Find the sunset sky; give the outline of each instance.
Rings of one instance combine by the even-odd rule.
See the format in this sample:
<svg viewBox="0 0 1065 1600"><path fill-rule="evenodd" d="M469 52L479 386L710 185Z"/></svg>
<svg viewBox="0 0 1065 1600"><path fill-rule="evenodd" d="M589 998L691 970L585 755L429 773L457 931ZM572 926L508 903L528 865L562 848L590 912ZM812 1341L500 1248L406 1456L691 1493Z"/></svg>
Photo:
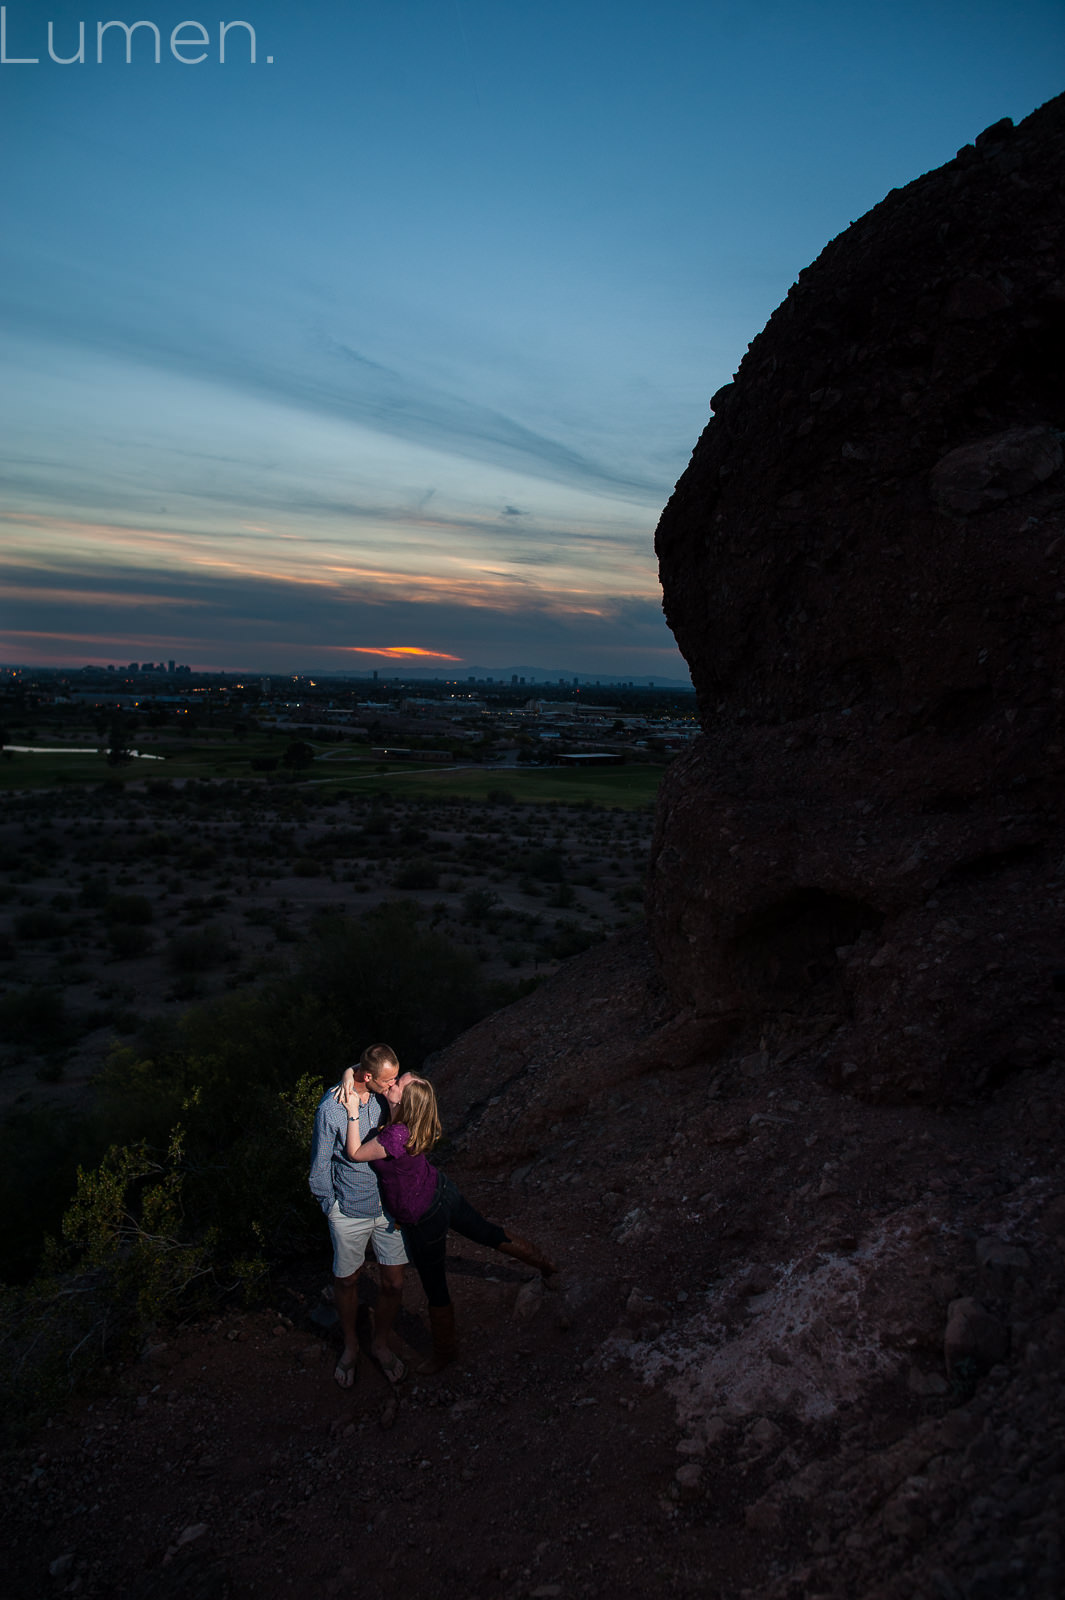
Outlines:
<svg viewBox="0 0 1065 1600"><path fill-rule="evenodd" d="M901 0L873 7L850 0L410 0L244 0L233 13L256 31L230 27L219 63L219 7L16 0L6 6L0 104L4 172L0 270L0 661L35 665L178 658L196 668L359 671L401 660L682 679L685 669L662 618L652 540L656 520L708 417L708 404L797 275L828 241L894 187L941 163L998 117L1019 119L1061 89L1065 34L1059 0ZM97 63L97 21L155 22L161 61L150 29L108 31Z"/></svg>

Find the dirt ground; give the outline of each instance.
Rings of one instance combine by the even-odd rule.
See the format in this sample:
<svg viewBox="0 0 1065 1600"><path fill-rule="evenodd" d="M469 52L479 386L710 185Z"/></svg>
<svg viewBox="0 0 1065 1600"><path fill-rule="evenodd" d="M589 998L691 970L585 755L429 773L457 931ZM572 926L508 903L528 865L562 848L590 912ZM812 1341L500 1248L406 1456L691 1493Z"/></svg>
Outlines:
<svg viewBox="0 0 1065 1600"><path fill-rule="evenodd" d="M462 1363L431 1380L410 1376L396 1395L364 1353L352 1392L335 1387L327 1248L278 1275L271 1308L159 1333L108 1392L58 1415L3 1466L8 1555L0 1596L280 1596L358 1590L379 1597L689 1596L901 1600L1009 1595L1044 1600L1061 1592L1060 1514L1065 1505L1058 1379L1064 1350L1065 1173L1060 1083L1031 1072L982 1105L950 1113L859 1104L825 1086L810 1018L800 1019L790 1039L673 1073L639 1074L578 1104L567 1087L625 1004L624 961L591 950L515 1009L548 1018L577 986L612 1000L558 1070L568 1104L532 1159L492 1161L491 1134L471 1135L449 1170L477 1205L554 1252L563 1269L557 1290L492 1253L456 1239L449 1270L461 1330ZM1006 1342L970 1363L945 1364L945 1330L958 1299L979 1293ZM396 1346L407 1359L428 1348L422 1296L410 1273ZM518 1026L507 1012L479 1030Z"/></svg>
<svg viewBox="0 0 1065 1600"><path fill-rule="evenodd" d="M839 1022L828 990L705 1058L674 1051L678 1030L638 929L565 960L531 995L479 1023L434 1064L451 1139L448 1171L480 1209L543 1245L563 1268L558 1288L460 1239L450 1266L463 1358L434 1381L411 1375L396 1394L365 1354L354 1390L337 1389L328 1246L276 1272L269 1307L155 1332L135 1363L109 1374L97 1395L74 1402L0 1462L5 1551L0 1600L55 1594L194 1600L359 1592L424 1600L687 1596L732 1600L1054 1600L1064 1589L1065 1439L1059 1386L1065 1348L1065 1118L1061 1063L1020 1073L969 1107L869 1105L836 1088L827 1066ZM633 876L646 821L604 814L526 817L507 811L460 888L424 892L459 897L477 880L501 895L524 894L522 869L499 882L511 838L576 855L562 828L588 829ZM154 817L129 814L86 836L85 876L106 872L125 893L166 884L174 865L138 876L131 844L160 831ZM20 818L36 860L42 833L63 839L44 873L9 870L16 895L70 892L81 845L74 817ZM188 865L205 877L172 893L149 929L175 938L190 892L265 898L263 869ZM198 815L198 799L171 850L232 853L256 824ZM331 879L287 873L295 842L288 833L269 891L346 896L345 872L369 879L376 858L367 851ZM33 961L78 962L109 937L93 908L67 910L87 921ZM421 1291L409 1273L396 1347L408 1360L429 1347ZM317 815L295 826L301 849L337 828ZM168 983L158 952L125 968ZM253 920L239 960L268 933ZM78 1092L74 1074L41 1091ZM397 865L376 852L389 886ZM104 836L116 855L99 863Z"/></svg>

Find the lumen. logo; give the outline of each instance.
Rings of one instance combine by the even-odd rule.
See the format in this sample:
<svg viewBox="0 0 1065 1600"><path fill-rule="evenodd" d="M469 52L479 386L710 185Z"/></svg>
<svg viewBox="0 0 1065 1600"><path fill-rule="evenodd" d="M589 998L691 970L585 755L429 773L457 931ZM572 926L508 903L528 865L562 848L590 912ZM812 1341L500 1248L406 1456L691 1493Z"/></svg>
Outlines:
<svg viewBox="0 0 1065 1600"><path fill-rule="evenodd" d="M182 65L198 65L215 58L223 66L227 61L227 42L230 34L237 33L230 45L230 58L257 64L257 38L254 26L245 20L219 21L216 41L208 27L196 20L183 20L166 32L153 21L141 19L130 23L120 20L98 21L88 27L88 48L86 22L65 23L59 28L51 21L22 22L12 17L10 43L8 7L0 4L0 66L35 65L48 61L63 67L116 60L161 65L165 52ZM266 55L265 64L273 64L274 56Z"/></svg>

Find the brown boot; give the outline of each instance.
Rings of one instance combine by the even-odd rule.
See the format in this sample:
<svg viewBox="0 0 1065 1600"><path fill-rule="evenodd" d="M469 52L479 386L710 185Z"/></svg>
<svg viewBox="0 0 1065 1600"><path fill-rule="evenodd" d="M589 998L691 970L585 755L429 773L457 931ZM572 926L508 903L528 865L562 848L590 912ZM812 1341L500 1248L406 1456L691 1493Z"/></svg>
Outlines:
<svg viewBox="0 0 1065 1600"><path fill-rule="evenodd" d="M511 1236L498 1246L500 1252L526 1264L538 1271L546 1278L555 1274L558 1270L555 1264L543 1255L532 1243L515 1236Z"/></svg>
<svg viewBox="0 0 1065 1600"><path fill-rule="evenodd" d="M455 1317L453 1305L428 1308L433 1343L433 1356L421 1365L419 1370L424 1376L437 1373L454 1362L458 1355L455 1332Z"/></svg>

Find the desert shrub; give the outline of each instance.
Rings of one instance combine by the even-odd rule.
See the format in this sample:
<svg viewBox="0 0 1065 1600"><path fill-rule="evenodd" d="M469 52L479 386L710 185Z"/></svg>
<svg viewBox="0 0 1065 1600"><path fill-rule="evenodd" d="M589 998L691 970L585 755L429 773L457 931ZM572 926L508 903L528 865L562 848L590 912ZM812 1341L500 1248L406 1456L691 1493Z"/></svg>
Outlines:
<svg viewBox="0 0 1065 1600"><path fill-rule="evenodd" d="M438 866L431 859L424 857L415 857L399 866L392 880L395 887L410 890L423 890L436 888L440 880L440 872Z"/></svg>
<svg viewBox="0 0 1065 1600"><path fill-rule="evenodd" d="M286 769L297 771L306 769L312 764L315 758L315 753L311 746L304 741L293 741L286 749L282 758L282 762Z"/></svg>
<svg viewBox="0 0 1065 1600"><path fill-rule="evenodd" d="M186 925L193 926L203 922L209 917L211 910L210 904L206 896L189 896L184 899L181 908L181 920Z"/></svg>
<svg viewBox="0 0 1065 1600"><path fill-rule="evenodd" d="M176 1248L198 1252L199 1264L226 1271L234 1259L265 1248L279 1254L304 1240L315 1209L305 1186L313 1113L322 1092L321 1080L306 1075L265 1095L218 1071L219 1061L188 1056L169 1063L185 1081L183 1095L160 1095L156 1064L125 1051L110 1067L110 1089L124 1082L136 1101L138 1087L151 1098L152 1135L113 1145L95 1171L80 1170L74 1202L63 1218L63 1241L94 1263L126 1246L125 1254L149 1251L130 1280L143 1309L156 1317L164 1307L145 1303L145 1285L152 1300L182 1298L190 1285L184 1268L159 1276L159 1260ZM164 1109L177 1119L166 1132ZM141 1239L145 1224L155 1240Z"/></svg>
<svg viewBox="0 0 1065 1600"><path fill-rule="evenodd" d="M561 853L556 850L546 849L529 852L522 864L525 872L531 877L543 882L560 883L565 875L565 864Z"/></svg>
<svg viewBox="0 0 1065 1600"><path fill-rule="evenodd" d="M316 1209L306 1194L306 1156L320 1084L306 1077L259 1108L256 1117L219 1131L196 1097L159 1147L144 1139L110 1147L94 1165L81 1167L58 1234L45 1255L45 1269L32 1284L0 1292L0 1406L10 1435L17 1437L45 1410L51 1409L103 1363L133 1353L157 1322L200 1311L239 1291L250 1292L265 1279L269 1251L306 1244Z"/></svg>
<svg viewBox="0 0 1065 1600"><path fill-rule="evenodd" d="M137 849L137 854L150 858L159 857L170 853L177 848L178 840L173 834L161 830L157 830L138 842Z"/></svg>
<svg viewBox="0 0 1065 1600"><path fill-rule="evenodd" d="M498 902L498 896L492 891L476 889L468 891L462 896L461 911L463 920L475 924L484 922Z"/></svg>
<svg viewBox="0 0 1065 1600"><path fill-rule="evenodd" d="M365 843L361 831L349 828L331 827L329 832L316 839L309 841L306 847L308 854L329 858L350 858L358 856L362 853Z"/></svg>
<svg viewBox="0 0 1065 1600"><path fill-rule="evenodd" d="M142 927L128 922L119 921L110 925L107 931L108 945L113 956L117 959L135 959L149 955L155 945L152 935Z"/></svg>
<svg viewBox="0 0 1065 1600"><path fill-rule="evenodd" d="M172 968L179 973L198 973L212 970L224 961L229 951L229 941L223 928L216 924L209 923L198 929L175 936L167 948L167 959Z"/></svg>
<svg viewBox="0 0 1065 1600"><path fill-rule="evenodd" d="M316 877L321 876L323 871L322 864L312 856L302 856L295 860L292 867L293 874L302 877Z"/></svg>
<svg viewBox="0 0 1065 1600"><path fill-rule="evenodd" d="M486 1002L475 964L469 953L452 945L446 938L418 925L419 906L391 900L356 920L340 917L319 919L297 982L317 997L341 1026L350 1051L358 1040L387 1039L412 1067L448 1042L485 1012Z"/></svg>
<svg viewBox="0 0 1065 1600"><path fill-rule="evenodd" d="M552 959L564 960L583 951L599 941L600 936L580 926L568 919L560 919L553 931L546 936L541 945Z"/></svg>
<svg viewBox="0 0 1065 1600"><path fill-rule="evenodd" d="M43 986L10 989L0 996L0 1035L8 1042L41 1050L60 1047L71 1040L73 1035L62 992Z"/></svg>
<svg viewBox="0 0 1065 1600"><path fill-rule="evenodd" d="M110 895L103 908L106 920L113 924L125 924L133 927L146 925L153 920L153 909L151 901L144 895Z"/></svg>
<svg viewBox="0 0 1065 1600"><path fill-rule="evenodd" d="M184 1002L191 1001L199 997L202 993L202 987L198 975L194 973L179 973L165 996L169 1000Z"/></svg>
<svg viewBox="0 0 1065 1600"><path fill-rule="evenodd" d="M0 1124L0 1280L7 1284L25 1283L38 1267L45 1235L58 1230L63 1213L74 1192L78 1162L96 1162L103 1152L93 1118L61 1116L52 1107L10 1112Z"/></svg>
<svg viewBox="0 0 1065 1600"><path fill-rule="evenodd" d="M54 910L43 907L32 907L19 913L15 918L14 930L18 938L30 941L59 937L66 931L67 925L66 920Z"/></svg>

